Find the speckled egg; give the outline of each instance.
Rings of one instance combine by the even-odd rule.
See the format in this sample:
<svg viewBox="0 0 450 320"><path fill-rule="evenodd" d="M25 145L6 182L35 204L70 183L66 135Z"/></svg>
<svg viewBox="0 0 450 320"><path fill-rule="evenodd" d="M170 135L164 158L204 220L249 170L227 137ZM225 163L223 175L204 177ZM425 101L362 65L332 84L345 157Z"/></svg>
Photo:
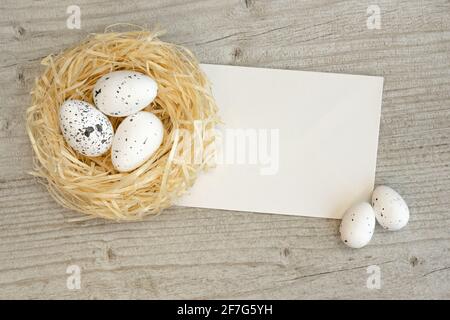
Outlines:
<svg viewBox="0 0 450 320"><path fill-rule="evenodd" d="M348 246L352 248L359 248L363 247L369 243L373 235L375 227L375 215L373 209L369 203L364 202L351 206L345 213L341 221L340 228L340 233L342 241Z"/></svg>
<svg viewBox="0 0 450 320"><path fill-rule="evenodd" d="M372 195L372 205L374 209L376 218L379 224L384 228L388 230L395 231L401 229L408 223L410 214L409 213L409 209L403 198L393 189L387 186L377 186Z"/></svg>
<svg viewBox="0 0 450 320"><path fill-rule="evenodd" d="M150 112L141 111L124 119L117 129L112 146L112 162L115 169L121 172L128 172L133 170L140 166L152 156L160 146L163 140L163 134L164 132L163 125L159 118Z"/></svg>
<svg viewBox="0 0 450 320"><path fill-rule="evenodd" d="M79 100L66 100L60 108L59 115L60 129L67 143L74 149L85 156L96 157L105 153L110 149L114 135L112 126L108 118L89 103Z"/></svg>
<svg viewBox="0 0 450 320"><path fill-rule="evenodd" d="M111 116L120 117L124 117L135 113L141 110L150 104L155 98L157 94L157 83L150 77L141 73L132 71L115 71L101 77L96 83L93 92L93 99L96 106L104 113Z"/></svg>

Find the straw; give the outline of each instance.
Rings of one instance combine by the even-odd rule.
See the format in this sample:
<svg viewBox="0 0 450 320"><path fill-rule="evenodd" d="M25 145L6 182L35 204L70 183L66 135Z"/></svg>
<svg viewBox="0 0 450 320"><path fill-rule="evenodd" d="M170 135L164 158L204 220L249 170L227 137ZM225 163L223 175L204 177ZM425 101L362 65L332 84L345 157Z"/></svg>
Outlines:
<svg viewBox="0 0 450 320"><path fill-rule="evenodd" d="M41 62L47 68L38 79L32 92L32 106L27 109L27 130L35 155L33 175L45 183L52 197L64 207L89 215L80 219L99 217L118 221L137 220L149 215L155 215L171 205L194 184L199 172L207 167L215 148L209 147L215 139L214 134L205 135L201 132L213 130L219 119L208 81L191 52L185 48L159 40L156 33L144 30L130 32L94 34L76 46L67 50L56 56L48 56ZM97 80L105 74L116 70L133 70L149 75L158 83L158 97L143 110L155 113L162 121L165 129L163 143L154 155L139 168L129 173L118 173L111 164L110 152L98 158L89 158L77 153L65 141L59 129L58 110L66 99L79 99L93 103L92 90ZM199 162L192 151L195 139L200 139L203 153ZM192 139L191 143L180 142L179 131L188 134ZM123 119L110 117L115 129ZM201 121L202 127L200 133L195 131L197 126L195 121Z"/></svg>

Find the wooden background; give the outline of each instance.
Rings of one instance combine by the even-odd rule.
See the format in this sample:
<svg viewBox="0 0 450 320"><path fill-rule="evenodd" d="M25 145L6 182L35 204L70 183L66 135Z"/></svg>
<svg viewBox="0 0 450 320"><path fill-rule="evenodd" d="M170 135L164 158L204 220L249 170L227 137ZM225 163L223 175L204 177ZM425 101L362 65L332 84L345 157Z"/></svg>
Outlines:
<svg viewBox="0 0 450 320"><path fill-rule="evenodd" d="M449 0L355 1L316 0L304 1L237 1L132 0L112 2L106 1L2 0L0 6L0 96L0 298L258 298L450 298L450 4ZM410 224L401 232L387 232L378 227L370 246L360 250L347 249L338 238L338 221L322 219L182 208L173 208L156 218L142 222L121 224L97 220L70 224L67 219L78 215L60 207L50 198L45 189L27 174L32 164L32 152L25 130L25 111L30 103L29 91L41 69L39 62L45 56L72 45L92 32L102 32L105 27L120 21L152 27L158 25L168 30L163 40L182 44L193 50L201 62L385 76L376 183L390 185L402 194L411 208ZM367 7L375 3L381 8L381 30L369 30L366 25ZM81 267L81 290L68 290L66 268L73 263ZM69 30L66 26L68 5L78 5L81 10L81 30ZM381 272L381 288L369 290L366 286L369 265L379 265Z"/></svg>

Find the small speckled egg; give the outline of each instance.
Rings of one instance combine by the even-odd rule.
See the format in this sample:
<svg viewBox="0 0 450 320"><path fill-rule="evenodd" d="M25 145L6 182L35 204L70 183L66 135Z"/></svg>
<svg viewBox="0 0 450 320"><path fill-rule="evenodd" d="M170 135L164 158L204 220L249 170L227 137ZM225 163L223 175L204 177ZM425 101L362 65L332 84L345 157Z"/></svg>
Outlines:
<svg viewBox="0 0 450 320"><path fill-rule="evenodd" d="M121 172L128 172L133 170L140 166L152 156L160 146L163 140L163 134L164 132L163 125L159 118L150 112L141 111L124 119L117 129L112 146L112 162L115 169Z"/></svg>
<svg viewBox="0 0 450 320"><path fill-rule="evenodd" d="M138 72L130 71L115 71L101 77L96 83L93 92L93 99L95 104L99 110L108 115L118 117L124 117L136 113L149 105L156 97L158 88L156 82L148 76Z"/></svg>
<svg viewBox="0 0 450 320"><path fill-rule="evenodd" d="M369 243L373 235L375 227L375 215L373 209L369 203L363 202L352 206L345 212L340 225L340 233L342 241L348 246L352 248L359 248L363 247Z"/></svg>
<svg viewBox="0 0 450 320"><path fill-rule="evenodd" d="M401 229L408 223L410 214L409 213L409 209L406 203L400 195L393 189L387 186L377 186L372 195L372 203L377 221L384 228L388 230L395 231Z"/></svg>
<svg viewBox="0 0 450 320"><path fill-rule="evenodd" d="M85 156L94 157L99 156L107 152L111 146L114 134L112 126L108 118L89 103L79 100L68 100L64 102L59 111L59 119L61 131L67 143L74 149Z"/></svg>

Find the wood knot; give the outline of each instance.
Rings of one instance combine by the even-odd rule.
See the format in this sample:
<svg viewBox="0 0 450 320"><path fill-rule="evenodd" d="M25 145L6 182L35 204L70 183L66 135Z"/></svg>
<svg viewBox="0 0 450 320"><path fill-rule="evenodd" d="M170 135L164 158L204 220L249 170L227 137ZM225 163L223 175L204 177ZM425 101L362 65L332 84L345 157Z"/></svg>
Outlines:
<svg viewBox="0 0 450 320"><path fill-rule="evenodd" d="M17 82L20 87L24 87L25 85L25 78L23 68L19 68L17 69L16 78Z"/></svg>
<svg viewBox="0 0 450 320"><path fill-rule="evenodd" d="M241 58L242 54L242 50L238 47L234 49L233 52L233 59L235 60L239 60Z"/></svg>
<svg viewBox="0 0 450 320"><path fill-rule="evenodd" d="M10 126L10 122L8 120L4 119L0 119L0 131L5 131L9 130ZM1 180L0 182L1 184Z"/></svg>
<svg viewBox="0 0 450 320"><path fill-rule="evenodd" d="M247 9L251 8L253 6L254 2L254 0L244 0L245 6Z"/></svg>
<svg viewBox="0 0 450 320"><path fill-rule="evenodd" d="M24 37L26 33L26 29L20 25L17 25L13 26L13 27L16 39L20 39Z"/></svg>
<svg viewBox="0 0 450 320"><path fill-rule="evenodd" d="M110 248L109 247L106 251L106 255L108 259L109 261L110 259L110 261L115 259L116 257L116 256L112 249Z"/></svg>
<svg viewBox="0 0 450 320"><path fill-rule="evenodd" d="M417 257L413 256L409 259L409 261L412 267L416 267L419 263L419 259Z"/></svg>

